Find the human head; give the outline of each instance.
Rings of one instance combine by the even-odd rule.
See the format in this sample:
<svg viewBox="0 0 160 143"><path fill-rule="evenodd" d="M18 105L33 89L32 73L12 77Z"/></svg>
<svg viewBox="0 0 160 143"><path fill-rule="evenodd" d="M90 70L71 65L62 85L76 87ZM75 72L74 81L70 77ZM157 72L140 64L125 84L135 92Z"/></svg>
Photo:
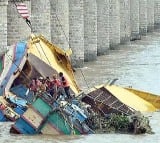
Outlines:
<svg viewBox="0 0 160 143"><path fill-rule="evenodd" d="M50 81L50 77L48 75L46 78L46 81Z"/></svg>
<svg viewBox="0 0 160 143"><path fill-rule="evenodd" d="M36 81L37 79L35 77L31 80Z"/></svg>
<svg viewBox="0 0 160 143"><path fill-rule="evenodd" d="M56 79L57 77L57 75L55 73L53 76L53 79Z"/></svg>
<svg viewBox="0 0 160 143"><path fill-rule="evenodd" d="M42 81L44 79L41 75L41 77L39 77L39 81Z"/></svg>
<svg viewBox="0 0 160 143"><path fill-rule="evenodd" d="M63 75L63 73L61 72L59 72L59 76L62 77Z"/></svg>

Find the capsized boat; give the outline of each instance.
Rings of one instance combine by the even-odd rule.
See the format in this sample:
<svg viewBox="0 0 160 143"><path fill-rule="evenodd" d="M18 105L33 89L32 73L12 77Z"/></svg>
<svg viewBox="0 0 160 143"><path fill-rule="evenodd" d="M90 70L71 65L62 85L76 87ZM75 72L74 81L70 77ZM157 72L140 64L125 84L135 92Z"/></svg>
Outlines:
<svg viewBox="0 0 160 143"><path fill-rule="evenodd" d="M14 111L19 114L23 114L26 109L22 104L25 102L28 104L32 103L33 99L34 99L33 92L29 91L28 88L32 78L41 76L44 77L48 76L50 77L55 73L62 71L64 74L69 80L70 86L72 90L73 93L78 93L80 89L79 88L76 83L73 72L72 67L70 63L69 56L69 52L64 51L61 49L52 44L48 41L42 36L41 35L36 37L32 35L29 41L24 41L18 42L14 45L10 47L9 48L3 56L2 60L1 61L0 91L0 95L4 97L3 100L7 100L13 103L15 96L19 96L17 97L16 98L16 102L14 102L15 106L15 107L10 109L13 109L13 113L15 112ZM11 97L13 96L6 96L8 93L14 96L14 98ZM11 104L7 104L8 107ZM21 100L20 102L20 98L22 98ZM20 104L21 101L21 106ZM2 114L3 116L3 111Z"/></svg>
<svg viewBox="0 0 160 143"><path fill-rule="evenodd" d="M125 89L126 89L130 92L131 92L135 94L141 98L145 100L150 103L158 110L160 109L160 96L155 94L153 94L149 92L144 91L131 88L125 87Z"/></svg>
<svg viewBox="0 0 160 143"><path fill-rule="evenodd" d="M51 76L56 73L63 72L65 76L69 81L72 94L74 94L75 98L79 97L80 89L76 82L71 64L69 58L69 52L61 49L51 43L47 40L41 35L37 36L32 35L28 42L19 42L12 48L10 48L4 56L3 61L3 65L1 73L0 86L0 94L3 98L8 104L7 104L14 113L19 115L16 121L11 130L18 133L31 134L43 133L44 134L70 134L73 132L76 134L86 134L93 133L91 126L87 124L88 116L83 112L82 107L77 104L73 104L72 101L65 103L66 101L50 103L52 97L47 94L43 92L37 96L29 89L29 84L32 78L41 76L44 77ZM102 116L106 117L113 112L114 113L130 115L136 111L155 111L156 107L144 99L143 99L136 94L126 89L116 86L105 85L101 85L93 88L89 92L84 94L82 100L91 105L92 109L96 112L96 110L100 111ZM142 106L137 106L137 104L130 101L137 101ZM66 105L60 107L61 103ZM8 99L8 94L11 95ZM15 106L9 106L13 104ZM66 126L62 128L65 124Z"/></svg>
<svg viewBox="0 0 160 143"><path fill-rule="evenodd" d="M0 80L0 97L1 95L0 101L4 106L5 104L5 109L1 110L1 116L0 121L5 121L9 119L13 121L17 119L12 117L17 117L17 113L19 115L25 111L25 108L21 106L15 106L17 101L16 100L18 99L15 95L13 99L12 96L9 96L10 90L12 87L14 82L19 75L26 61L26 49L27 51L26 43L24 42L20 42L15 45L10 47L9 48L3 56L3 58L1 62L3 66L2 65ZM14 103L12 102L10 102L10 100L15 101ZM4 112L5 110L10 111L8 112ZM23 98L21 101L24 101ZM21 105L20 102L19 103L19 105ZM13 95L12 93L11 95ZM21 100L17 100L19 101Z"/></svg>
<svg viewBox="0 0 160 143"><path fill-rule="evenodd" d="M146 112L152 112L156 111L160 109L160 96L134 89L133 88L121 87L117 85L109 84L102 84L104 85L95 86L95 87L90 89L86 95L82 98L82 100L89 104L93 106L94 104L94 108L100 108L98 109L105 113L105 110L109 109L107 108L109 107L114 109L114 108L122 112L126 114L131 114L135 111ZM125 108L126 109L121 111L121 108Z"/></svg>
<svg viewBox="0 0 160 143"><path fill-rule="evenodd" d="M85 110L82 110L80 105L74 103L79 103L78 101L68 102L61 97L52 103L51 98L48 94L43 93L36 98L36 99L23 115L18 119L14 125L13 124L10 131L11 133L26 134L42 134L59 135L66 134L64 135L77 134L75 135L84 134L89 134L94 133L89 127L86 122L88 117L87 116L84 111Z"/></svg>

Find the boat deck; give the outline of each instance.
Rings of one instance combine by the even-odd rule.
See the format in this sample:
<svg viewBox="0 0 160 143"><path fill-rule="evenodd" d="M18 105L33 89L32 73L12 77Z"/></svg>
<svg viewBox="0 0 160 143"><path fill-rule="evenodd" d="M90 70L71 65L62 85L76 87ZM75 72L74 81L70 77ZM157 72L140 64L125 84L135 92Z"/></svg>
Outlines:
<svg viewBox="0 0 160 143"><path fill-rule="evenodd" d="M82 100L87 103L101 111L104 115L109 114L114 112L117 113L122 113L128 115L129 115L133 114L135 110L132 109L123 103L119 100L105 88L103 87L100 88L87 94Z"/></svg>

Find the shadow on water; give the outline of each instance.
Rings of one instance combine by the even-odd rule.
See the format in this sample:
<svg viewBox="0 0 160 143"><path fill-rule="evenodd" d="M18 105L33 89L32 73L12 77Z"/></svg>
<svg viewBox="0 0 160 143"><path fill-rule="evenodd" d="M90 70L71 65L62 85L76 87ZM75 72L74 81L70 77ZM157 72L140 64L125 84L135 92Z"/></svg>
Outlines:
<svg viewBox="0 0 160 143"><path fill-rule="evenodd" d="M78 83L82 89L86 90L90 87L103 83L106 83L108 79L118 78L117 84L124 86L131 86L138 89L148 91L160 95L160 78L159 74L160 70L160 32L153 32L142 38L142 40L133 41L125 45L121 45L115 50L110 51L108 55L98 57L97 61L89 62L85 64L84 68L76 70L76 76ZM160 142L160 138L159 134L160 130L160 121L159 117L160 112L156 112L154 113L149 113L145 116L149 116L151 126L155 134L152 135L148 134L138 135L116 134L101 134L82 136L50 136L38 135L34 136L14 135L9 134L9 130L11 123L0 123L0 133L1 143L12 143L10 142L19 143L67 143L127 143L156 143Z"/></svg>

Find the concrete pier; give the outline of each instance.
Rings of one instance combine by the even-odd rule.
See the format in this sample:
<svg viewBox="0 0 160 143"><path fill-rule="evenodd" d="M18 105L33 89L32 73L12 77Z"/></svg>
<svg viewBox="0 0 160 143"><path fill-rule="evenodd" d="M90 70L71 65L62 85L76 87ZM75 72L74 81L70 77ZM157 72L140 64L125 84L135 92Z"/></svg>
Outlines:
<svg viewBox="0 0 160 143"><path fill-rule="evenodd" d="M97 59L97 9L96 0L84 0L84 10L83 8L84 12L84 61L92 61Z"/></svg>
<svg viewBox="0 0 160 143"><path fill-rule="evenodd" d="M154 0L154 26L155 30L156 28L160 28L160 0Z"/></svg>
<svg viewBox="0 0 160 143"><path fill-rule="evenodd" d="M128 42L130 40L131 32L130 27L131 29L130 20L130 0L119 0L120 4L120 43L123 44L126 42Z"/></svg>
<svg viewBox="0 0 160 143"><path fill-rule="evenodd" d="M97 0L97 55L103 55L107 53L109 49L109 37L110 33L109 28L110 24L109 26L109 0Z"/></svg>
<svg viewBox="0 0 160 143"><path fill-rule="evenodd" d="M69 38L70 46L73 52L72 59L72 63L74 67L83 67L84 63L84 19L83 8L84 1L82 0L69 0Z"/></svg>
<svg viewBox="0 0 160 143"><path fill-rule="evenodd" d="M116 47L120 42L120 5L119 0L109 0L109 24L110 24L109 29L110 31L109 36L110 42L109 40L110 48L111 49L116 49Z"/></svg>
<svg viewBox="0 0 160 143"><path fill-rule="evenodd" d="M0 55L6 50L7 46L7 9L8 1L6 0L0 0L0 18L1 16L0 21Z"/></svg>
<svg viewBox="0 0 160 143"><path fill-rule="evenodd" d="M147 28L148 24L147 17L147 0L139 0L139 15L140 13L139 18L139 24L140 22L139 29L139 33L142 35L146 35L147 33Z"/></svg>
<svg viewBox="0 0 160 143"><path fill-rule="evenodd" d="M140 14L139 7L139 0L130 0L130 6L131 4L130 11L130 17L131 31L131 40L136 40L140 39L139 30L140 23L138 22L140 22L139 17L139 12Z"/></svg>
<svg viewBox="0 0 160 143"><path fill-rule="evenodd" d="M48 40L51 40L51 28L50 11L50 0L32 0L31 3L31 9L32 17L31 15L32 28L32 32L36 34L41 34L45 36Z"/></svg>
<svg viewBox="0 0 160 143"><path fill-rule="evenodd" d="M50 2L51 6L51 10L50 8L51 14L51 41L58 46L66 50L67 49L69 48L69 9L68 0L51 0Z"/></svg>
<svg viewBox="0 0 160 143"><path fill-rule="evenodd" d="M147 0L147 32L152 32L154 29L154 0Z"/></svg>

